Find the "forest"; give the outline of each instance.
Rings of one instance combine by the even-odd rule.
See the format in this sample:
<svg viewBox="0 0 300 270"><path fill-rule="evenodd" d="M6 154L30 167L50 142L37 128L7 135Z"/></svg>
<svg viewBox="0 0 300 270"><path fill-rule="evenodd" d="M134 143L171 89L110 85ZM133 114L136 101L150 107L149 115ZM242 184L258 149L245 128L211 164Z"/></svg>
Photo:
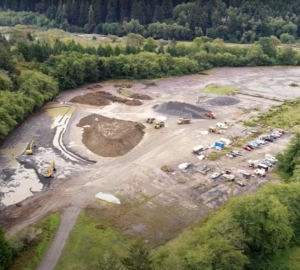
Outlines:
<svg viewBox="0 0 300 270"><path fill-rule="evenodd" d="M169 0L156 0L150 1L138 0L10 0L0 0L0 10L7 12L0 12L0 21L2 25L13 26L17 24L36 25L46 27L57 27L72 32L80 32L117 35L122 36L132 33L140 34L146 38L151 37L158 39L192 40L196 37L207 36L214 39L220 38L226 41L241 43L250 43L262 37L267 37L273 35L279 38L284 34L289 36L287 42L293 43L300 34L299 24L300 20L300 1L282 1L272 0L268 1L250 0L197 0L191 1Z"/></svg>

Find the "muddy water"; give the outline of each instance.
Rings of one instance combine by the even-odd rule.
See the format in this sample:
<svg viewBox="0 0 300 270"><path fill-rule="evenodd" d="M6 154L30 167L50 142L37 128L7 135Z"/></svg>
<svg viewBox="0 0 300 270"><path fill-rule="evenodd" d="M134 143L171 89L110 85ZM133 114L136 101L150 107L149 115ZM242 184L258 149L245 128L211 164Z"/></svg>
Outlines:
<svg viewBox="0 0 300 270"><path fill-rule="evenodd" d="M0 151L0 155L6 159L8 163L4 163L0 165L0 168L3 169L7 167L14 168L18 167L19 164L17 160L15 159L18 157L25 151L28 145L27 143L18 143L12 148L1 149Z"/></svg>

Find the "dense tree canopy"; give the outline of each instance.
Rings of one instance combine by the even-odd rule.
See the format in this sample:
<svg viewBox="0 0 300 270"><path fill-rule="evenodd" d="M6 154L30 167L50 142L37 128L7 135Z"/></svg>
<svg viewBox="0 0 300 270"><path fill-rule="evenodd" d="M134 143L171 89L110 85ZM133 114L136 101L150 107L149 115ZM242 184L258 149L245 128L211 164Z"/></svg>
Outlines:
<svg viewBox="0 0 300 270"><path fill-rule="evenodd" d="M204 35L214 38L220 38L234 42L252 42L260 37L264 37L273 35L288 43L294 42L295 38L300 35L299 23L300 19L300 1L279 1L273 0L269 1L249 0L192 0L188 1L176 0L158 0L154 1L136 0L16 0L0 0L0 8L4 10L23 11L23 14L0 14L0 22L5 25L30 24L53 27L55 25L65 30L103 33L107 34L125 35L131 32L141 34L146 37L151 36L155 38L190 40L198 36ZM37 12L43 14L39 16L27 12Z"/></svg>

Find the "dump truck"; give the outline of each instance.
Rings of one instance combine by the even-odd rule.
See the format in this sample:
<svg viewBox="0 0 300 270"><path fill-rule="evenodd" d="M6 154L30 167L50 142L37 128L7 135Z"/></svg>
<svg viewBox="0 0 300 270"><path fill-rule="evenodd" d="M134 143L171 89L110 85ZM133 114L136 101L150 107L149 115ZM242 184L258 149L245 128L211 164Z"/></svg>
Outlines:
<svg viewBox="0 0 300 270"><path fill-rule="evenodd" d="M155 118L147 118L147 121L146 122L150 124L152 124L155 120Z"/></svg>
<svg viewBox="0 0 300 270"><path fill-rule="evenodd" d="M212 119L216 119L216 115L215 114L211 112L207 112L206 114L205 112L205 116Z"/></svg>
<svg viewBox="0 0 300 270"><path fill-rule="evenodd" d="M209 132L214 133L220 134L223 132L215 127L210 126L208 130Z"/></svg>
<svg viewBox="0 0 300 270"><path fill-rule="evenodd" d="M33 139L30 144L29 142L28 150L27 148L26 153L28 155L32 155L33 153L33 148L35 148L36 147L35 142Z"/></svg>
<svg viewBox="0 0 300 270"><path fill-rule="evenodd" d="M179 118L177 122L179 124L190 124L191 123L191 119L185 118Z"/></svg>
<svg viewBox="0 0 300 270"><path fill-rule="evenodd" d="M48 168L47 173L43 176L47 178L53 177L54 172L56 172L55 164L55 160L54 162L53 160Z"/></svg>
<svg viewBox="0 0 300 270"><path fill-rule="evenodd" d="M155 126L155 129L159 129L165 126L164 122L162 121L158 122Z"/></svg>

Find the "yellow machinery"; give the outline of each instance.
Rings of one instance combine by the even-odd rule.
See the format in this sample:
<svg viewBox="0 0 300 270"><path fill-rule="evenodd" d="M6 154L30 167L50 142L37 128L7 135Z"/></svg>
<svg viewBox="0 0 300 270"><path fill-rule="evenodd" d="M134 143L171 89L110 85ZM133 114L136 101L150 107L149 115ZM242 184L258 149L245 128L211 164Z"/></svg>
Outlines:
<svg viewBox="0 0 300 270"><path fill-rule="evenodd" d="M52 161L52 162L48 168L48 170L46 174L43 176L47 178L53 177L53 174L56 170L55 165L55 161Z"/></svg>
<svg viewBox="0 0 300 270"><path fill-rule="evenodd" d="M29 145L28 149L26 151L27 156L28 155L32 155L33 153L33 149L35 146L35 142L33 139Z"/></svg>
<svg viewBox="0 0 300 270"><path fill-rule="evenodd" d="M159 122L155 125L155 129L159 129L163 127L164 127L164 123L165 122L161 121Z"/></svg>
<svg viewBox="0 0 300 270"><path fill-rule="evenodd" d="M179 124L190 124L191 123L191 119L183 118L179 118L177 122Z"/></svg>
<svg viewBox="0 0 300 270"><path fill-rule="evenodd" d="M209 130L207 131L214 133L220 134L223 132L215 127L211 127L213 126L209 127Z"/></svg>

